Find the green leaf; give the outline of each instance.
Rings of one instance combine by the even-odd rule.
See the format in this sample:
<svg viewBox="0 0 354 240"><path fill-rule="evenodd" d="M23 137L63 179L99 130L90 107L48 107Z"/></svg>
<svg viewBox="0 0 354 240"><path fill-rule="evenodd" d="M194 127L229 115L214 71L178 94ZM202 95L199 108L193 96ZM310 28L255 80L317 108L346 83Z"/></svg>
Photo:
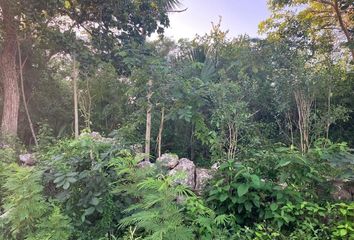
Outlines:
<svg viewBox="0 0 354 240"><path fill-rule="evenodd" d="M283 167L284 167L290 164L292 162L290 160L284 159L280 161L276 167L276 168Z"/></svg>
<svg viewBox="0 0 354 240"><path fill-rule="evenodd" d="M248 201L246 202L245 203L245 209L249 212L251 212L252 208L252 203Z"/></svg>
<svg viewBox="0 0 354 240"><path fill-rule="evenodd" d="M72 177L70 177L65 180L71 183L74 183L78 180Z"/></svg>
<svg viewBox="0 0 354 240"><path fill-rule="evenodd" d="M70 9L71 7L71 5L70 1L65 1L64 4L65 9Z"/></svg>
<svg viewBox="0 0 354 240"><path fill-rule="evenodd" d="M255 187L258 188L260 187L261 183L261 182L260 178L256 175L252 174L251 177L252 182Z"/></svg>
<svg viewBox="0 0 354 240"><path fill-rule="evenodd" d="M260 203L259 198L252 198L252 201L254 205L258 208L260 208Z"/></svg>
<svg viewBox="0 0 354 240"><path fill-rule="evenodd" d="M237 193L239 197L243 196L244 195L248 192L249 188L249 185L245 184L240 184L237 189Z"/></svg>
<svg viewBox="0 0 354 240"><path fill-rule="evenodd" d="M64 185L63 184L63 189L67 190L70 186L70 182L66 181Z"/></svg>
<svg viewBox="0 0 354 240"><path fill-rule="evenodd" d="M54 183L58 183L62 181L65 177L66 176L62 175L58 177L52 182Z"/></svg>
<svg viewBox="0 0 354 240"><path fill-rule="evenodd" d="M95 197L93 198L92 198L90 202L92 205L97 206L99 203L99 199Z"/></svg>
<svg viewBox="0 0 354 240"><path fill-rule="evenodd" d="M71 173L67 173L66 176L69 177L73 177L77 175L79 173L75 172L69 172Z"/></svg>
<svg viewBox="0 0 354 240"><path fill-rule="evenodd" d="M340 229L339 232L340 236L346 236L347 234L347 230L345 229Z"/></svg>
<svg viewBox="0 0 354 240"><path fill-rule="evenodd" d="M273 212L274 211L278 209L278 205L276 203L272 203L270 206L270 208Z"/></svg>
<svg viewBox="0 0 354 240"><path fill-rule="evenodd" d="M91 207L87 209L86 209L84 213L85 216L90 215L95 211L95 207Z"/></svg>
<svg viewBox="0 0 354 240"><path fill-rule="evenodd" d="M243 209L243 205L238 205L238 213L241 213Z"/></svg>
<svg viewBox="0 0 354 240"><path fill-rule="evenodd" d="M219 199L222 203L223 202L228 198L228 194L224 193L220 195Z"/></svg>

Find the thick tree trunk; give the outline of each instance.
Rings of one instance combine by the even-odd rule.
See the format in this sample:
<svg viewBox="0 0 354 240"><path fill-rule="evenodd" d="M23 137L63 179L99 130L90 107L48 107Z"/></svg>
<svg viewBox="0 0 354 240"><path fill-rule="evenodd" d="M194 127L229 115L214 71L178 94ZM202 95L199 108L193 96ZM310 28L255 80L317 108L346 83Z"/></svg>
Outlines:
<svg viewBox="0 0 354 240"><path fill-rule="evenodd" d="M149 80L147 84L148 85L147 102L148 106L147 104L146 121L146 125L145 144L145 156L144 160L147 161L149 161L150 155L151 134L151 116L152 106L151 102L152 92L152 80Z"/></svg>
<svg viewBox="0 0 354 240"><path fill-rule="evenodd" d="M20 96L18 84L18 75L16 69L16 50L17 46L16 43L17 39L16 32L16 24L15 20L10 8L8 1L4 0L0 0L0 5L2 12L2 18L3 34L4 38L2 51L0 57L0 73L4 94L4 98L2 118L1 125L1 136L17 136Z"/></svg>

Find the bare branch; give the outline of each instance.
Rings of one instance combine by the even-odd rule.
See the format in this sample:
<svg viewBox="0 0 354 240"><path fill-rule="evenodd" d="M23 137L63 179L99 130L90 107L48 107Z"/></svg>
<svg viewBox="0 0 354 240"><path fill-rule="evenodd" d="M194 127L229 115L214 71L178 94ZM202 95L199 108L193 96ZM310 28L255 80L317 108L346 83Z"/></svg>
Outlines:
<svg viewBox="0 0 354 240"><path fill-rule="evenodd" d="M22 63L21 49L19 41L17 41L17 47L19 62L19 71L21 87L22 97L25 110L27 118L31 132L33 138L35 143L36 147L38 147L38 141L34 130L33 125L28 108L28 105L27 105L24 87L24 85L23 68L28 58L27 56L23 62Z"/></svg>

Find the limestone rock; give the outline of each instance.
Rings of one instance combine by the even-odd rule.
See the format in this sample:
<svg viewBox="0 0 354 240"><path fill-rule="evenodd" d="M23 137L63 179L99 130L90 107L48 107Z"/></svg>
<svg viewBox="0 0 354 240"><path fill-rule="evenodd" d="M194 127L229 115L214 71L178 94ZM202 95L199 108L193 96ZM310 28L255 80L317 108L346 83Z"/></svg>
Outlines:
<svg viewBox="0 0 354 240"><path fill-rule="evenodd" d="M196 180L195 191L199 194L201 194L206 185L208 180L209 180L213 177L212 172L213 171L208 169L202 168L196 168L196 175L195 182Z"/></svg>
<svg viewBox="0 0 354 240"><path fill-rule="evenodd" d="M100 133L96 132L92 132L88 134L95 140L101 140L103 138Z"/></svg>
<svg viewBox="0 0 354 240"><path fill-rule="evenodd" d="M181 158L183 159L180 159L178 165L173 169L169 172L169 175L177 175L177 177L178 178L174 181L179 184L185 185L193 189L195 188L195 173L196 169L195 164L190 160L185 158ZM180 174L183 176L180 176L176 174Z"/></svg>
<svg viewBox="0 0 354 240"><path fill-rule="evenodd" d="M80 134L80 137L83 137L88 136L94 140L95 141L105 143L113 143L114 141L114 139L112 138L108 138L101 136L101 134L97 132L93 132L87 133L88 132L84 132Z"/></svg>
<svg viewBox="0 0 354 240"><path fill-rule="evenodd" d="M336 200L349 201L353 200L353 197L351 191L352 189L349 187L347 186L350 186L350 183L339 180L337 180L332 182L333 186L333 191L332 189L331 194L332 198Z"/></svg>
<svg viewBox="0 0 354 240"><path fill-rule="evenodd" d="M211 169L215 171L219 169L220 165L219 163L214 163L211 167Z"/></svg>
<svg viewBox="0 0 354 240"><path fill-rule="evenodd" d="M36 163L36 159L34 155L35 154L26 153L28 154L23 154L19 155L20 162L24 165L28 166L32 166Z"/></svg>
<svg viewBox="0 0 354 240"><path fill-rule="evenodd" d="M136 154L142 154L144 153L143 146L140 144L133 144L135 145L131 145L131 150Z"/></svg>
<svg viewBox="0 0 354 240"><path fill-rule="evenodd" d="M4 143L1 143L0 141L0 149L3 149L10 148L10 145L8 145Z"/></svg>
<svg viewBox="0 0 354 240"><path fill-rule="evenodd" d="M168 154L164 154L160 157L156 159L156 163L161 165L162 166L169 168L167 169L172 169L176 167L179 162L178 156L176 154L166 153Z"/></svg>
<svg viewBox="0 0 354 240"><path fill-rule="evenodd" d="M142 161L139 163L138 164L138 168L152 167L154 164L149 161L144 161L146 160Z"/></svg>

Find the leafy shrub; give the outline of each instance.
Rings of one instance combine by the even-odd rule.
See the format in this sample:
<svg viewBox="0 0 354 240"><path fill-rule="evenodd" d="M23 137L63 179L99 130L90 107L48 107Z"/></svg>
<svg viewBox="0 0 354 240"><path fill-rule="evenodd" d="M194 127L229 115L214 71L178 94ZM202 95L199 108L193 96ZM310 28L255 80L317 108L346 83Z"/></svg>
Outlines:
<svg viewBox="0 0 354 240"><path fill-rule="evenodd" d="M132 214L126 217L121 220L121 227L136 226L138 230L144 230L145 239L170 239L183 240L194 239L192 230L184 224L184 217L181 212L182 208L179 204L175 202L177 198L182 198L191 194L190 190L181 185L172 187L173 181L171 177L166 177L161 175L156 178L148 178L140 183L138 184L139 196L139 201L125 210L125 212Z"/></svg>
<svg viewBox="0 0 354 240"><path fill-rule="evenodd" d="M215 179L213 185L209 191L207 201L219 212L227 214L232 214L236 217L236 221L240 224L244 225L248 225L256 221L261 221L275 218L274 217L274 212L288 201L299 201L300 197L298 192L283 187L269 180L262 179L257 175L252 173L253 169L242 165L231 160L220 165L219 174Z"/></svg>
<svg viewBox="0 0 354 240"><path fill-rule="evenodd" d="M21 167L15 164L12 164L5 168L2 174L6 179L4 186L5 192L4 203L3 207L5 212L2 216L2 225L5 227L3 232L4 236L13 237L23 236L34 231L38 221L45 213L46 209L45 200L41 194L43 189L40 183L41 172L37 172L31 169Z"/></svg>
<svg viewBox="0 0 354 240"><path fill-rule="evenodd" d="M250 150L242 155L242 161L230 160L222 163L203 197L198 197L189 188L177 184L174 176L166 175L166 170L157 165L141 168L138 163L144 158L135 154L112 141L98 140L86 135L74 140L63 140L40 150L40 160L36 166L31 168L5 164L0 165L1 211L0 223L1 237L5 239L51 239L105 240L120 239L199 239L204 240L221 239L351 239L354 235L354 207L352 203L343 203L327 202L316 190L328 176L335 176L337 173L326 158L345 151L339 146L328 145L311 151L304 155L294 149L277 146L259 150ZM16 154L8 154L10 161Z"/></svg>
<svg viewBox="0 0 354 240"><path fill-rule="evenodd" d="M154 167L148 167L142 168L138 167L139 158L134 158L128 154L126 157L111 158L110 165L115 171L117 175L117 181L113 193L118 196L124 197L131 200L130 205L123 211L126 215L120 222L120 228L125 229L129 228L132 229L145 239L194 239L192 231L185 224L184 216L182 213L182 204L178 203L178 198L181 201L189 196L194 195L188 188L182 185L176 185L174 177L161 174L159 170ZM128 234L133 236L131 229ZM126 234L126 239L129 239Z"/></svg>
<svg viewBox="0 0 354 240"><path fill-rule="evenodd" d="M235 219L234 215L227 215L225 214L217 215L214 210L206 206L205 202L199 197L192 196L186 200L185 209L186 219L191 222L190 226L192 226L197 239L209 240L214 239L229 239L232 234L235 227Z"/></svg>
<svg viewBox="0 0 354 240"><path fill-rule="evenodd" d="M327 161L319 156L346 151L339 146L333 146L329 148L312 150L306 155L299 154L296 150L283 148L268 149L255 151L241 162L229 161L222 164L207 194L207 201L218 213L233 215L237 224L229 228L229 232L234 233L230 239L347 239L353 238L353 204L326 202L329 198L319 197L317 189L323 184L324 179L337 172Z"/></svg>
<svg viewBox="0 0 354 240"><path fill-rule="evenodd" d="M42 219L41 220L37 225L37 230L33 233L29 233L28 237L25 239L28 240L46 239L51 240L63 240L70 239L72 228L70 219L66 216L62 214L60 208L57 206L53 205L51 211L51 213L46 217Z"/></svg>
<svg viewBox="0 0 354 240"><path fill-rule="evenodd" d="M324 162L328 163L328 165L332 166L332 171L328 172L328 167L326 170L326 174L331 178L354 181L354 154L351 153L349 148L347 144L342 142L343 143L332 143L331 141L324 139L318 139L315 144L315 146L310 152L315 158L319 159Z"/></svg>
<svg viewBox="0 0 354 240"><path fill-rule="evenodd" d="M333 237L337 239L345 239L343 238L353 239L354 237L354 202L349 203L351 204L341 203L335 204L337 212L338 213L334 216L340 216L339 220L335 222L333 229Z"/></svg>
<svg viewBox="0 0 354 240"><path fill-rule="evenodd" d="M16 162L16 152L13 148L9 147L3 147L5 148L0 147L0 163L3 167L6 163L12 163Z"/></svg>
<svg viewBox="0 0 354 240"><path fill-rule="evenodd" d="M38 145L38 150L43 151L49 150L48 149L49 147L56 142L56 140L53 133L53 129L50 126L46 121L39 123L39 128L37 136L39 147Z"/></svg>
<svg viewBox="0 0 354 240"><path fill-rule="evenodd" d="M0 218L0 222L1 236L5 239L36 239L32 236L46 236L46 238L38 238L41 239L48 239L55 240L64 239L69 239L70 233L70 222L68 218L61 214L59 208L53 206L53 210L42 195L43 188L41 184L42 171L37 171L33 168L21 167L16 164L12 164L6 167L5 167L1 174L6 180L3 186L4 191L3 212Z"/></svg>
<svg viewBox="0 0 354 240"><path fill-rule="evenodd" d="M0 147L0 207L3 205L4 193L5 192L4 185L6 181L6 177L3 173L5 172L6 167L8 164L16 162L16 152L13 148L7 147L4 148ZM0 210L1 212L1 207Z"/></svg>
<svg viewBox="0 0 354 240"><path fill-rule="evenodd" d="M317 157L310 155L305 155L301 153L293 147L289 148L277 145L275 146L254 151L247 155L243 161L243 164L252 168L256 174L262 178L281 185L286 185L301 193L304 198L316 198L317 193L316 192L318 185L324 181L326 175L333 170L328 163L322 161Z"/></svg>
<svg viewBox="0 0 354 240"><path fill-rule="evenodd" d="M63 140L54 145L45 153L41 155L43 167L47 170L45 175L46 193L50 196L55 198L63 204L66 213L71 217L76 230L74 234L78 239L96 239L101 237L113 229L118 220L120 219L121 213L119 202L110 192L111 188L111 184L115 182L115 174L109 165L111 159L118 156L121 149L117 146L108 142L98 141L88 135L83 136L76 140Z"/></svg>

